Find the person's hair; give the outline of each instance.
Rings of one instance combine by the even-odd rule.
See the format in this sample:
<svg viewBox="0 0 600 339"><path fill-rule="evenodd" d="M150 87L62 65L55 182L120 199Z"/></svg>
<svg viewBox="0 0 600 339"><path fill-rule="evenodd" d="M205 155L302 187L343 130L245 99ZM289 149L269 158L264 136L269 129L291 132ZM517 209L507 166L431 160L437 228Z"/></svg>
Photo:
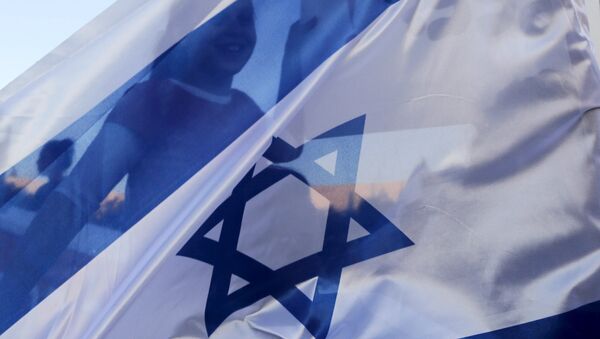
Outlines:
<svg viewBox="0 0 600 339"><path fill-rule="evenodd" d="M71 148L74 142L70 139L63 139L61 140L52 140L46 143L42 148L37 162L38 170L40 172L42 172L46 169L57 159ZM70 165L72 160L70 156L65 165L68 168Z"/></svg>

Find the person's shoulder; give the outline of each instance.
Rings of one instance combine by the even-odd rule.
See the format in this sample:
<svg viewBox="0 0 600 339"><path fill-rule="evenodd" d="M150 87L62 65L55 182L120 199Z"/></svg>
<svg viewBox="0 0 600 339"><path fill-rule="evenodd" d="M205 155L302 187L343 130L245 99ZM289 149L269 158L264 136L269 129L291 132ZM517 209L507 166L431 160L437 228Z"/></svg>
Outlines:
<svg viewBox="0 0 600 339"><path fill-rule="evenodd" d="M168 98L172 95L173 87L170 81L150 79L133 85L130 89L129 88L117 103L107 118L107 123L115 123L127 128L132 131L141 136L151 136L163 125L166 118L165 112Z"/></svg>
<svg viewBox="0 0 600 339"><path fill-rule="evenodd" d="M243 92L237 89L232 89L232 104L236 106L237 110L241 108L247 112L253 113L261 117L264 113L258 105L250 96Z"/></svg>
<svg viewBox="0 0 600 339"><path fill-rule="evenodd" d="M140 104L152 105L152 106L164 100L175 87L171 81L164 79L151 79L153 78L137 83L128 89L123 96L121 100L129 101Z"/></svg>

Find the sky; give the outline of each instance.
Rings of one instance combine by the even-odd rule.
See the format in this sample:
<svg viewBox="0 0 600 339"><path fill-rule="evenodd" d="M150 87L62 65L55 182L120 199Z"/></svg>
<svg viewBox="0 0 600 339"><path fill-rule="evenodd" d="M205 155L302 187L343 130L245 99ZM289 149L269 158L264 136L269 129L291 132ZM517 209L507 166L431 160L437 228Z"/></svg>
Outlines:
<svg viewBox="0 0 600 339"><path fill-rule="evenodd" d="M0 89L5 87L8 83L17 77L44 56L101 12L115 2L115 0L0 0L0 45L2 49L0 55Z"/></svg>

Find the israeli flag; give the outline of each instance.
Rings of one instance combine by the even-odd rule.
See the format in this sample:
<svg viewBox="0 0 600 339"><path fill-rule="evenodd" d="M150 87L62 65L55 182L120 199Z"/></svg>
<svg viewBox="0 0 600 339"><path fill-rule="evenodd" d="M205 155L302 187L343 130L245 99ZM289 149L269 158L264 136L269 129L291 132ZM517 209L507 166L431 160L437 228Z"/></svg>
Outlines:
<svg viewBox="0 0 600 339"><path fill-rule="evenodd" d="M600 71L594 56L582 0L479 1L472 0L284 0L122 0L73 38L0 96L0 332L3 338L501 338L597 337L600 333Z"/></svg>

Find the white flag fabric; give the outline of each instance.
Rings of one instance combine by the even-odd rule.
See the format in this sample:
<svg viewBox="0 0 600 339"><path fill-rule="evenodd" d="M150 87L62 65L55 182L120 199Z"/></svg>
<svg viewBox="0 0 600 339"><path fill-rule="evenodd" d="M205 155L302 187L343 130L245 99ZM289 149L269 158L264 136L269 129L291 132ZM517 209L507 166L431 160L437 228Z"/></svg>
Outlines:
<svg viewBox="0 0 600 339"><path fill-rule="evenodd" d="M600 333L600 246L598 164L600 73L592 51L582 2L574 0L488 1L383 1L198 1L148 1L66 59L1 103L2 191L0 195L0 323L4 338L225 338L253 337L314 338L594 337Z"/></svg>

